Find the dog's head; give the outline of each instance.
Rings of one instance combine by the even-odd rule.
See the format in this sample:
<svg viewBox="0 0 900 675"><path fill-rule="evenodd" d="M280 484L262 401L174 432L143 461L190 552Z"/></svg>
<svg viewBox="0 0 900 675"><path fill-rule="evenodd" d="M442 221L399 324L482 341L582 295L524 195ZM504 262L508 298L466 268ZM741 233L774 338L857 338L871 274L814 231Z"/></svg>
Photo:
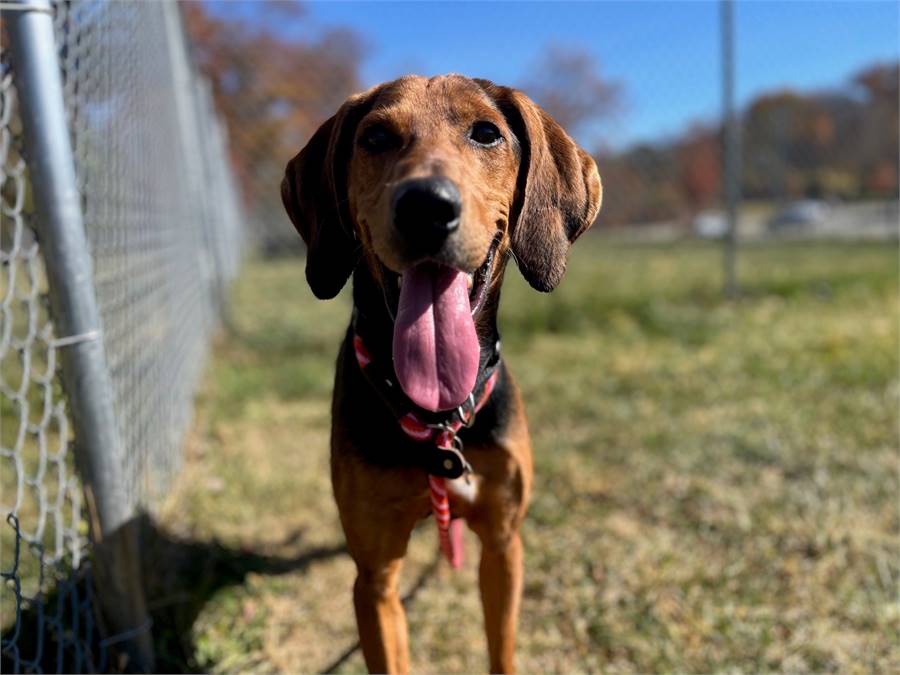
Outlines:
<svg viewBox="0 0 900 675"><path fill-rule="evenodd" d="M547 114L517 90L451 74L429 79L413 76L386 83L349 99L314 135L305 148L289 162L281 190L284 206L308 246L306 275L314 294L322 299L335 296L364 256L377 280L385 269L398 275L401 286L393 342L395 371L405 392L421 407L439 411L459 404L471 391L478 371L479 349L472 318L502 266L492 267L491 261L511 250L525 279L537 290L550 291L562 280L570 244L592 224L600 207L602 190L596 165Z"/></svg>
<svg viewBox="0 0 900 675"><path fill-rule="evenodd" d="M428 79L411 75L351 97L332 118L321 126L303 150L289 162L281 188L285 209L308 246L307 278L316 297L331 298L339 292L363 254L372 255L388 269L400 274L418 263L429 261L470 273L481 267L496 236L511 248L522 274L536 290L551 291L563 277L570 244L592 224L600 207L602 190L596 164L550 117L521 92L486 81L452 75Z"/></svg>

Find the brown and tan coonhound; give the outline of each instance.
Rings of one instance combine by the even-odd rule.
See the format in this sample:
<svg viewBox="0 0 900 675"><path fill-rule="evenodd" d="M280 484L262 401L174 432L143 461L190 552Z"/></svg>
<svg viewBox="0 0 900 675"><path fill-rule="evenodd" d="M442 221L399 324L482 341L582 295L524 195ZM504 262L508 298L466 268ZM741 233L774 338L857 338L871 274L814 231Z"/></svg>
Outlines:
<svg viewBox="0 0 900 675"><path fill-rule="evenodd" d="M428 475L445 476L451 517L464 519L481 541L480 585L491 672L513 672L516 624L523 580L523 552L519 533L532 483L532 456L525 412L518 388L499 356L498 305L506 261L512 256L531 287L548 293L562 280L571 243L592 225L601 204L602 188L595 163L552 118L519 91L483 80L452 75L429 78L408 76L351 97L288 164L281 188L285 209L307 245L306 276L313 293L322 300L334 297L353 274L353 317L338 358L332 408L331 465L334 492L348 546L358 572L352 595L365 662L372 673L408 671L407 625L398 593L398 576L413 526L433 511ZM429 431L450 433L452 444L421 443L399 421L411 415Z"/></svg>

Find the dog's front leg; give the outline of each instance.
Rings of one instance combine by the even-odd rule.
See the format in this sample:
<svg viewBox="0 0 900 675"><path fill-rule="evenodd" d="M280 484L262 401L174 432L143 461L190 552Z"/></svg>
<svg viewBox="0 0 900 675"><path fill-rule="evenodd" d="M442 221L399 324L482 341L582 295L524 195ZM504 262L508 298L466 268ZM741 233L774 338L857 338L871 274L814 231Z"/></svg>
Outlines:
<svg viewBox="0 0 900 675"><path fill-rule="evenodd" d="M398 590L398 579L402 561L398 558L382 564L357 563L358 573L353 592L355 610L362 649L367 667L371 673L408 673L408 656L407 623Z"/></svg>
<svg viewBox="0 0 900 675"><path fill-rule="evenodd" d="M400 571L410 535L419 515L427 510L428 496L424 474L412 471L388 472L373 469L367 464L349 458L342 451L333 456L333 481L339 512L349 551L357 567L357 576L353 591L354 605L361 646L368 670L373 673L408 673L408 643L406 617L400 600L398 587Z"/></svg>
<svg viewBox="0 0 900 675"><path fill-rule="evenodd" d="M514 655L516 628L523 578L522 543L519 535L516 531L504 545L482 536L482 551L479 572L479 581L488 647L491 673L511 673L515 672Z"/></svg>
<svg viewBox="0 0 900 675"><path fill-rule="evenodd" d="M479 583L489 655L490 673L515 673L514 655L517 621L523 582L523 547L519 533L520 515L525 508L505 510L497 504L498 500L487 500L495 503L493 508L474 514L468 522L469 527L477 534L481 542L481 557L479 571Z"/></svg>

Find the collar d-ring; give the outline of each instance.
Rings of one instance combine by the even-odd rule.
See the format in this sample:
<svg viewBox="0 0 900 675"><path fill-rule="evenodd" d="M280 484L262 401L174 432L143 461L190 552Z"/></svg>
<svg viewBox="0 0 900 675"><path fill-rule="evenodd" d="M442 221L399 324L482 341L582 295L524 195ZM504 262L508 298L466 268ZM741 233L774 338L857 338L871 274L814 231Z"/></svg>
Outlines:
<svg viewBox="0 0 900 675"><path fill-rule="evenodd" d="M463 425L467 428L473 427L475 420L475 403L474 392L470 392L466 400L457 407L457 413ZM468 408L468 414L466 414L466 408Z"/></svg>

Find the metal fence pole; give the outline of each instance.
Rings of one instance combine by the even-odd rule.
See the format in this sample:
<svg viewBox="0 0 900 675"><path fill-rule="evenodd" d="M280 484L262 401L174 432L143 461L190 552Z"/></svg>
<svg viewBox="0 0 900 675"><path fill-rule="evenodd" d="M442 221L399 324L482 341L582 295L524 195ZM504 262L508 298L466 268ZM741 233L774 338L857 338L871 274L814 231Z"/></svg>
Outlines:
<svg viewBox="0 0 900 675"><path fill-rule="evenodd" d="M733 0L721 0L721 7L723 129L723 173L727 219L727 228L724 240L724 260L725 294L729 297L734 297L738 291L736 268L737 229L738 225L738 205L740 197L740 130L734 108L734 35Z"/></svg>
<svg viewBox="0 0 900 675"><path fill-rule="evenodd" d="M101 339L99 314L93 284L91 259L83 222L67 120L51 8L48 0L26 0L5 15L19 99L36 215L36 226L47 268L51 306L61 348L63 382L75 432L74 450L91 515L94 575L108 632L122 636L118 646L130 657L129 669L153 670L153 651L140 573L135 516L124 488L124 453L113 408L112 386Z"/></svg>

